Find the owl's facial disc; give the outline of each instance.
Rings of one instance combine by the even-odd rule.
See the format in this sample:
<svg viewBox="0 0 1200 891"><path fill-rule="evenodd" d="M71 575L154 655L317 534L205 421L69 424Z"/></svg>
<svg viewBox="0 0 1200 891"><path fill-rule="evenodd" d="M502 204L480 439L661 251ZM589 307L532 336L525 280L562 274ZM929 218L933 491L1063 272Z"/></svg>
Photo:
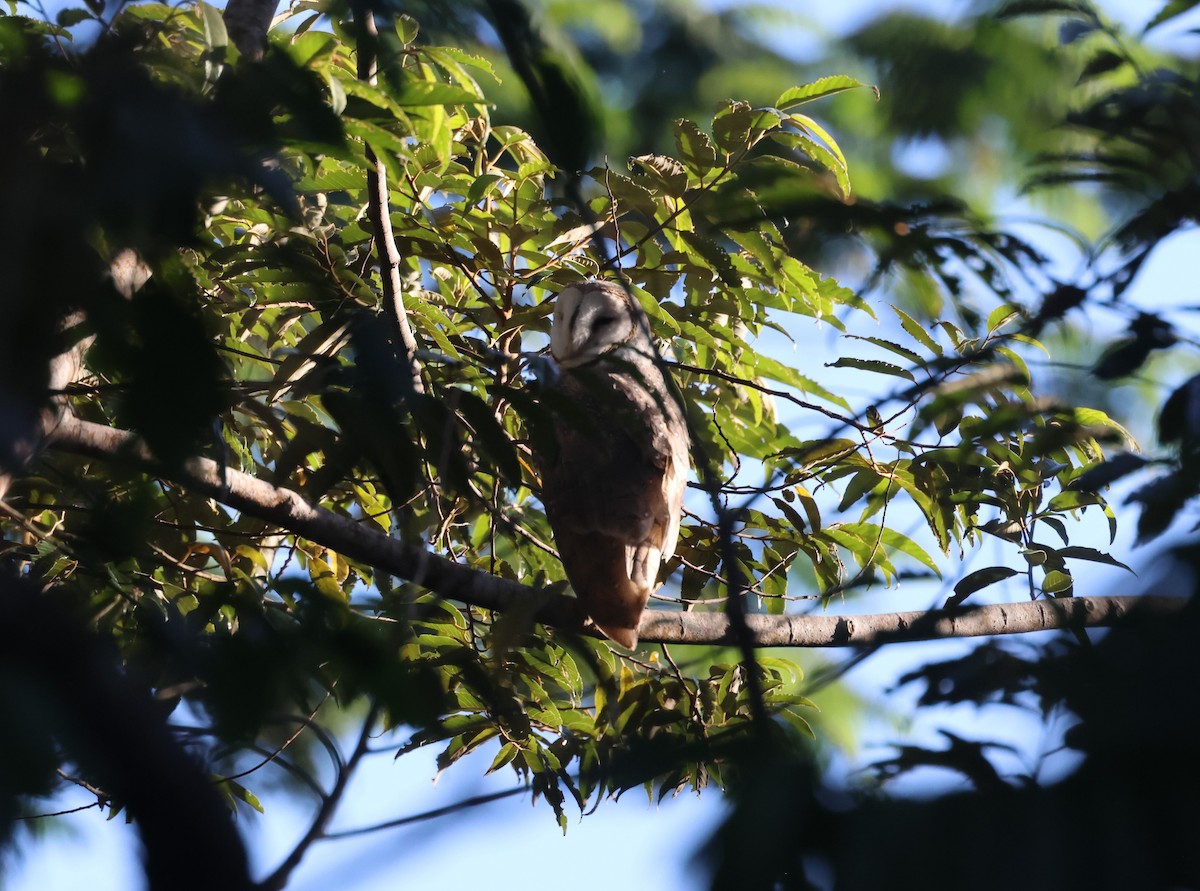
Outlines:
<svg viewBox="0 0 1200 891"><path fill-rule="evenodd" d="M561 367L568 368L590 361L630 341L634 335L636 322L626 296L618 287L602 282L590 282L580 286L569 286L557 297L551 333L551 352Z"/></svg>

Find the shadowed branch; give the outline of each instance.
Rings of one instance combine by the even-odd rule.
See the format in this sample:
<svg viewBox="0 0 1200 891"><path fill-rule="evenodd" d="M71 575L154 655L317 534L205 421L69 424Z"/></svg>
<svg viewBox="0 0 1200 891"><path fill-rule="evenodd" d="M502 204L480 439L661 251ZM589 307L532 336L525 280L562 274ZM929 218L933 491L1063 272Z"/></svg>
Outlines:
<svg viewBox="0 0 1200 891"><path fill-rule="evenodd" d="M205 496L425 588L445 598L490 610L522 609L544 625L587 633L576 599L500 578L450 561L419 545L407 544L339 514L309 504L297 493L201 457L192 457L176 469L162 468L136 434L67 416L53 433L51 448L103 459L130 461ZM749 614L744 617L755 647L858 647L897 642L1019 633L1113 625L1134 608L1168 612L1181 609L1185 600L1166 596L1081 597L858 616ZM722 613L647 611L639 626L639 639L649 643L728 645L738 643L729 617Z"/></svg>

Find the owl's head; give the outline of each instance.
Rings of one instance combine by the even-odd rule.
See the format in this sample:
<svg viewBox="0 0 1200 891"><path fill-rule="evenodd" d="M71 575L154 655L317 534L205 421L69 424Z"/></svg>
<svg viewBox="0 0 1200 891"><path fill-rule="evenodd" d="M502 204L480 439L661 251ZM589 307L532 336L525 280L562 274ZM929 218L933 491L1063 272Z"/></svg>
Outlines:
<svg viewBox="0 0 1200 891"><path fill-rule="evenodd" d="M648 322L644 312L619 285L603 281L591 281L567 287L557 297L551 331L551 351L560 368L569 369L631 345L642 348L651 343Z"/></svg>

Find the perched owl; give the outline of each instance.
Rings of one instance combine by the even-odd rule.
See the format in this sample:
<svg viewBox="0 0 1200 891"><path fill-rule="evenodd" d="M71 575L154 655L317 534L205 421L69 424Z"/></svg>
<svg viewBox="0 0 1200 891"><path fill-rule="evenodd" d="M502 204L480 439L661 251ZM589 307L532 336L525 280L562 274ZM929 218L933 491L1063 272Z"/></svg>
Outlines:
<svg viewBox="0 0 1200 891"><path fill-rule="evenodd" d="M650 594L657 588L660 563L674 554L688 469L688 433L676 391L654 345L645 311L619 286L606 282L593 281L566 288L557 298L551 332L551 351L561 373L554 386L556 453L541 456L543 502L568 579L588 614L605 635L628 649L636 647L638 621Z"/></svg>

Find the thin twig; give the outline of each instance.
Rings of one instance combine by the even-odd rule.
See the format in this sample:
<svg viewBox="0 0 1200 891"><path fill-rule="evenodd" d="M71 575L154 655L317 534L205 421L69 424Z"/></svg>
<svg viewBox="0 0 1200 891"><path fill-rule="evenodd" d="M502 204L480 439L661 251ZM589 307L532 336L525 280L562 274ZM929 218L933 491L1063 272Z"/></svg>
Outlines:
<svg viewBox="0 0 1200 891"><path fill-rule="evenodd" d="M353 837L407 825L436 818L454 813L464 809L511 797L527 791L530 787L523 785L508 790L475 796L449 805L413 815L359 828L326 833L323 837L330 840Z"/></svg>
<svg viewBox="0 0 1200 891"><path fill-rule="evenodd" d="M104 807L106 803L101 801L97 801L86 805L82 805L74 808L53 812L23 815L19 815L16 819L25 820L31 820L48 818L68 815L99 807Z"/></svg>
<svg viewBox="0 0 1200 891"><path fill-rule="evenodd" d="M357 764L367 752L370 738L379 712L379 705L374 702L368 710L355 746L339 772L332 787L324 797L309 829L278 868L259 885L263 891L278 891L285 886L292 872L300 862L313 843L327 837L324 831L339 805Z"/></svg>

